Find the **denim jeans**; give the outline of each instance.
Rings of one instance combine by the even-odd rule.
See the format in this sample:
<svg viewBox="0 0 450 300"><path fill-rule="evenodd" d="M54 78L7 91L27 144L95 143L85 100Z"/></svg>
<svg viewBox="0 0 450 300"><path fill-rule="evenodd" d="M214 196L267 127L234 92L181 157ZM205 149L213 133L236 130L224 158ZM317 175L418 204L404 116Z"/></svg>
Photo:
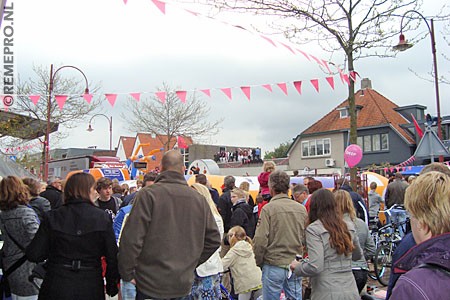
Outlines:
<svg viewBox="0 0 450 300"><path fill-rule="evenodd" d="M289 270L281 267L270 265L264 264L262 270L262 284L263 286L262 291L263 295L263 299L280 299L281 292L284 291L286 299L293 300L302 300L302 278L297 276L294 273L288 280L288 274Z"/></svg>
<svg viewBox="0 0 450 300"><path fill-rule="evenodd" d="M136 296L136 287L133 283L126 281L121 280L120 283L121 288L122 300L135 300Z"/></svg>

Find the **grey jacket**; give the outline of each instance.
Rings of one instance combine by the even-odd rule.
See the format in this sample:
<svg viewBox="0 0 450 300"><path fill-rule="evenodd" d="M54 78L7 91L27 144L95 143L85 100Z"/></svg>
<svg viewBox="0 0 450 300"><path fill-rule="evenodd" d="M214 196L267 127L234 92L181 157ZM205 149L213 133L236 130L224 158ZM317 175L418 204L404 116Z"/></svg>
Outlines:
<svg viewBox="0 0 450 300"><path fill-rule="evenodd" d="M360 247L354 224L351 222L346 222L352 237L355 248L351 256L338 255L335 249L331 247L329 242L330 236L320 220L316 220L306 228L306 242L308 251L309 259L303 261L296 268L294 273L298 276L306 276L311 277L312 293L312 300L341 300L358 299L359 295L352 271L352 259L355 260L362 258L362 251Z"/></svg>
<svg viewBox="0 0 450 300"><path fill-rule="evenodd" d="M356 231L361 249L363 250L363 256L359 259L355 261L352 261L352 269L358 269L369 270L367 262L367 259L372 256L375 255L376 249L374 242L371 235L369 234L369 230L367 224L363 221L361 219L357 218L353 221L350 218L347 214L344 216L345 222L353 222L356 227Z"/></svg>
<svg viewBox="0 0 450 300"><path fill-rule="evenodd" d="M257 266L261 266L265 264L277 266L282 266L287 268L297 254L303 255L303 249L305 237L305 229L308 216L305 207L301 204L291 199L285 194L278 194L273 197L270 202L263 207L257 226L254 238L254 249Z"/></svg>
<svg viewBox="0 0 450 300"><path fill-rule="evenodd" d="M4 241L3 248L4 257L3 262L5 270L10 267L25 254L13 241L9 236L12 236L20 246L26 248L33 238L38 229L39 225L38 217L33 209L23 205L20 205L13 209L0 212L0 229L3 234ZM30 296L38 294L38 290L27 280L33 269L36 264L26 261L7 278L12 292L12 293L21 296Z"/></svg>

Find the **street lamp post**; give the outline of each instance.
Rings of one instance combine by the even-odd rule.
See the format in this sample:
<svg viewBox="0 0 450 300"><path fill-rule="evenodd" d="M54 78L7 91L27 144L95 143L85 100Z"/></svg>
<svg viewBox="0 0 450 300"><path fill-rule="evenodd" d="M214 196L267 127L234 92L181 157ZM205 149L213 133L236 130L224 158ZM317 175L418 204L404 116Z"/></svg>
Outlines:
<svg viewBox="0 0 450 300"><path fill-rule="evenodd" d="M68 65L62 66L57 69L53 72L53 64L51 64L50 71L49 87L47 103L46 129L45 135L44 150L44 174L43 178L46 182L48 178L49 149L50 151L49 142L50 129L51 117L51 100L54 84L54 79L58 71L64 68L71 68L76 70L80 72L84 78L86 83L85 94L89 93L88 81L86 75L78 68L74 66Z"/></svg>
<svg viewBox="0 0 450 300"><path fill-rule="evenodd" d="M94 130L91 125L91 123L94 117L99 116L103 116L108 120L109 124L109 131L110 149L111 152L112 148L112 117L113 116L109 117L103 114L94 114L89 121L88 127L87 131L92 132Z"/></svg>
<svg viewBox="0 0 450 300"><path fill-rule="evenodd" d="M412 47L413 45L407 42L402 32L403 28L403 20L407 13L417 13L426 24L430 34L431 40L431 44L433 60L434 74L435 93L437 110L437 116L438 138L442 141L441 117L440 108L439 84L438 79L437 57L436 55L436 45L435 38L434 23L432 17L430 20L430 25L427 20L420 12L413 10L409 10L403 14L401 20L401 24L400 37L398 45L394 46L393 49L399 51L404 51ZM439 162L443 162L443 156L439 156Z"/></svg>

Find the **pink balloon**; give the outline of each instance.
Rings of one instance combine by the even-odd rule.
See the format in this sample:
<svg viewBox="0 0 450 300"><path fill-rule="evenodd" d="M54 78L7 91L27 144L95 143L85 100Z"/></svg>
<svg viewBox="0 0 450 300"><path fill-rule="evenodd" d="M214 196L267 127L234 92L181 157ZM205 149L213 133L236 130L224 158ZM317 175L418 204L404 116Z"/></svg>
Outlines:
<svg viewBox="0 0 450 300"><path fill-rule="evenodd" d="M361 147L355 144L350 144L345 150L344 154L344 158L350 168L354 167L355 166L361 161L362 157L363 156Z"/></svg>

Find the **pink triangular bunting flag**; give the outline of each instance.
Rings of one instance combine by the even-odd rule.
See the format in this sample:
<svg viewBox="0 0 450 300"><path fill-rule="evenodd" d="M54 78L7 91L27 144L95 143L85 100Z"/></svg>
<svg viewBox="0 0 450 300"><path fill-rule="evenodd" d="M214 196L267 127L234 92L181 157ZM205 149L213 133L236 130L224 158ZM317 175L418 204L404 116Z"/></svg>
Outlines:
<svg viewBox="0 0 450 300"><path fill-rule="evenodd" d="M231 101L232 99L231 88L221 88L221 90Z"/></svg>
<svg viewBox="0 0 450 300"><path fill-rule="evenodd" d="M287 87L286 83L277 83L277 86L283 91L285 95L288 95L287 91Z"/></svg>
<svg viewBox="0 0 450 300"><path fill-rule="evenodd" d="M250 92L251 94L250 87L248 86L242 86L241 89L249 101L250 101Z"/></svg>
<svg viewBox="0 0 450 300"><path fill-rule="evenodd" d="M270 43L275 47L276 47L276 45L273 41L273 40L263 35L260 35L261 37Z"/></svg>
<svg viewBox="0 0 450 300"><path fill-rule="evenodd" d="M280 43L294 54L296 54L292 48L290 46L283 43Z"/></svg>
<svg viewBox="0 0 450 300"><path fill-rule="evenodd" d="M272 86L269 84L265 84L261 86L263 87L269 91L272 92Z"/></svg>
<svg viewBox="0 0 450 300"><path fill-rule="evenodd" d="M139 102L140 100L141 93L130 93L130 94L135 100Z"/></svg>
<svg viewBox="0 0 450 300"><path fill-rule="evenodd" d="M301 96L302 93L301 87L302 85L302 81L296 81L293 83L295 88Z"/></svg>
<svg viewBox="0 0 450 300"><path fill-rule="evenodd" d="M166 101L166 92L156 92L155 94L160 100L164 105Z"/></svg>
<svg viewBox="0 0 450 300"><path fill-rule="evenodd" d="M308 54L301 50L297 49L296 49L298 52L305 56L305 58L306 58L310 61L311 61L310 56L309 58Z"/></svg>
<svg viewBox="0 0 450 300"><path fill-rule="evenodd" d="M63 108L66 101L68 97L67 95L55 95L55 99L59 107L59 108L61 112Z"/></svg>
<svg viewBox="0 0 450 300"><path fill-rule="evenodd" d="M347 83L347 85L351 85L350 84L349 76L346 74L342 74L342 77L343 81Z"/></svg>
<svg viewBox="0 0 450 300"><path fill-rule="evenodd" d="M165 14L165 4L167 3L157 0L152 0L152 1L157 8L164 14Z"/></svg>
<svg viewBox="0 0 450 300"><path fill-rule="evenodd" d="M128 0L123 0L124 4L126 5Z"/></svg>
<svg viewBox="0 0 450 300"><path fill-rule="evenodd" d="M105 96L110 104L111 104L111 105L113 108L117 97L117 94L105 94Z"/></svg>
<svg viewBox="0 0 450 300"><path fill-rule="evenodd" d="M199 13L186 9L184 10L191 14L195 16L198 16L199 14Z"/></svg>
<svg viewBox="0 0 450 300"><path fill-rule="evenodd" d="M319 65L323 65L322 64L321 60L320 60L316 57L310 54L310 57L314 59Z"/></svg>
<svg viewBox="0 0 450 300"><path fill-rule="evenodd" d="M326 79L329 84L334 91L334 77L330 76L331 77L326 77Z"/></svg>
<svg viewBox="0 0 450 300"><path fill-rule="evenodd" d="M88 104L90 104L92 100L93 96L92 94L84 94L83 97Z"/></svg>
<svg viewBox="0 0 450 300"><path fill-rule="evenodd" d="M30 95L29 97L33 104L36 105L37 105L38 102L40 98L40 95Z"/></svg>
<svg viewBox="0 0 450 300"><path fill-rule="evenodd" d="M319 91L319 83L318 79L311 79L310 81L316 90L318 93Z"/></svg>
<svg viewBox="0 0 450 300"><path fill-rule="evenodd" d="M186 103L186 98L187 92L185 91L176 91L176 94L180 99L183 103Z"/></svg>
<svg viewBox="0 0 450 300"><path fill-rule="evenodd" d="M351 78L353 82L356 82L356 76L359 75L356 71L352 71L348 74L350 75L350 80Z"/></svg>
<svg viewBox="0 0 450 300"><path fill-rule="evenodd" d="M202 89L204 90L199 90L209 97L211 97L211 94L210 89Z"/></svg>
<svg viewBox="0 0 450 300"><path fill-rule="evenodd" d="M327 69L330 74L332 73L330 68L329 67L328 62L324 60L322 60L322 63Z"/></svg>

